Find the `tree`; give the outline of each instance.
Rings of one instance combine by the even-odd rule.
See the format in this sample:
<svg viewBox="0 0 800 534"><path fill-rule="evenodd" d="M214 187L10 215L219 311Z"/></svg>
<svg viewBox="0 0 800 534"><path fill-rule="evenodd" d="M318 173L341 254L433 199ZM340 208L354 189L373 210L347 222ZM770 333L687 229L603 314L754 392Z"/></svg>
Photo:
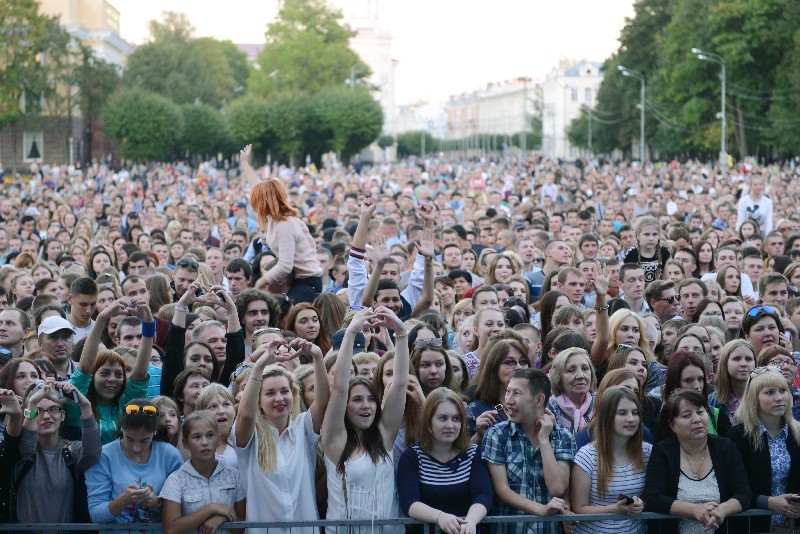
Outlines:
<svg viewBox="0 0 800 534"><path fill-rule="evenodd" d="M377 144L380 148L385 149L391 146L396 142L393 136L387 134L385 135L381 135L377 141Z"/></svg>
<svg viewBox="0 0 800 534"><path fill-rule="evenodd" d="M180 107L164 97L137 89L129 89L118 93L111 97L104 108L103 114L105 130L109 137L117 141L122 158L150 161L163 161L171 156L181 139L184 127L184 121Z"/></svg>
<svg viewBox="0 0 800 534"><path fill-rule="evenodd" d="M181 110L184 120L184 128L180 147L191 155L205 156L220 151L226 143L228 138L227 126L221 113L213 107L202 104L183 104Z"/></svg>
<svg viewBox="0 0 800 534"><path fill-rule="evenodd" d="M63 43L65 33L60 27L56 18L42 15L39 11L39 3L35 0L4 0L0 5L0 127L12 124L23 114L20 104L24 92L28 97L26 101L34 102L44 92L47 85L46 73L42 65L44 58L57 47L59 43Z"/></svg>
<svg viewBox="0 0 800 534"><path fill-rule="evenodd" d="M412 131L398 134L397 139L397 147L398 157L402 158L412 155L422 155L423 143L425 148L425 153L432 152L436 147L436 141L430 132L424 131Z"/></svg>
<svg viewBox="0 0 800 534"><path fill-rule="evenodd" d="M224 115L227 119L228 127L233 141L240 146L253 143L254 147L253 153L256 155L266 150L274 141L268 128L269 105L265 99L252 95L248 95L231 102L225 109Z"/></svg>
<svg viewBox="0 0 800 534"><path fill-rule="evenodd" d="M349 40L355 34L340 23L343 17L341 11L330 8L324 0L285 0L275 21L269 24L266 34L266 45L257 58L260 72L252 77L250 87L256 94L266 96L278 92L314 94L324 88L342 86L346 80L354 78L363 82L371 74L369 69L349 46Z"/></svg>
<svg viewBox="0 0 800 534"><path fill-rule="evenodd" d="M246 55L239 51L231 41L220 41L210 38L193 38L193 29L185 15L168 12L164 13L164 22L150 21L151 41L139 47L129 56L125 74L126 85L132 85L163 95L179 104L203 103L218 108L244 93L249 73Z"/></svg>
<svg viewBox="0 0 800 534"><path fill-rule="evenodd" d="M336 152L344 160L359 152L377 138L383 126L383 113L379 103L363 88L354 91L341 86L324 90L313 97L311 105L313 116L323 130L330 132L330 149Z"/></svg>

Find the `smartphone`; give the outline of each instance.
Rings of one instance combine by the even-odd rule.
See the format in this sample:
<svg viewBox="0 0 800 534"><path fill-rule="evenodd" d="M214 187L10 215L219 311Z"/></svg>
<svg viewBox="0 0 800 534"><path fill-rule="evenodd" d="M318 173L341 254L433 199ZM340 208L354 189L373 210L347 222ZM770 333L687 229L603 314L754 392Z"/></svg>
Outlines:
<svg viewBox="0 0 800 534"><path fill-rule="evenodd" d="M625 500L625 505L629 505L634 503L634 499L631 497L624 494L619 494L618 497L618 501L623 500Z"/></svg>
<svg viewBox="0 0 800 534"><path fill-rule="evenodd" d="M139 486L141 489L145 489L147 486L147 482L143 480L140 479L135 481Z"/></svg>

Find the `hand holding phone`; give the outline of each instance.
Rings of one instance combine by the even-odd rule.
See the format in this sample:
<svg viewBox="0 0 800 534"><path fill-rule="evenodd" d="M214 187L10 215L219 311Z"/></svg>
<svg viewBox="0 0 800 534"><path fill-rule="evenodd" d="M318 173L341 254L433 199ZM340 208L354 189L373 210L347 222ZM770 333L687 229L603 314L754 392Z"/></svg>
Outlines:
<svg viewBox="0 0 800 534"><path fill-rule="evenodd" d="M627 495L623 494L619 494L618 497L618 501L620 501L624 500L626 505L630 505L634 503L634 499L631 497Z"/></svg>

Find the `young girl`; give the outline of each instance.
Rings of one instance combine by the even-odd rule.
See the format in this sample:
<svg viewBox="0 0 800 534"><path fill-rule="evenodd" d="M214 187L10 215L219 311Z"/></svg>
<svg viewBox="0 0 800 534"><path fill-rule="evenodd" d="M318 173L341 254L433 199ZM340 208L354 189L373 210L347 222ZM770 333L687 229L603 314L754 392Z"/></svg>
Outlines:
<svg viewBox="0 0 800 534"><path fill-rule="evenodd" d="M744 340L739 339L729 342L723 347L717 368L716 381L716 390L708 395L709 407L714 408L722 405L727 408L729 419L733 422L735 414L744 395L751 371L755 368L756 356L751 344Z"/></svg>
<svg viewBox="0 0 800 534"><path fill-rule="evenodd" d="M657 220L650 216L643 216L637 220L635 226L636 246L628 251L624 259L624 263L635 263L641 266L645 274L645 285L655 280L660 280L666 263L670 258L671 254L670 250L660 244L660 227Z"/></svg>
<svg viewBox="0 0 800 534"><path fill-rule="evenodd" d="M448 533L472 533L491 508L493 495L492 486L488 471L478 452L479 445L469 443L466 428L466 414L459 394L441 386L428 396L423 407L419 441L403 453L398 466L397 483L401 506L405 514L419 520L437 524L442 531Z"/></svg>
<svg viewBox="0 0 800 534"><path fill-rule="evenodd" d="M180 409L177 404L171 397L161 396L157 396L151 400L158 410L159 420L155 439L159 441L163 441L177 447L180 441Z"/></svg>
<svg viewBox="0 0 800 534"><path fill-rule="evenodd" d="M233 426L235 417L234 398L227 388L217 383L212 383L202 389L197 399L195 407L196 411L207 411L214 417L218 428L219 442L216 449L218 459L238 468L238 463L235 448L232 443L231 431Z"/></svg>
<svg viewBox="0 0 800 534"><path fill-rule="evenodd" d="M168 477L159 495L162 500L162 520L166 534L188 534L198 531L225 534L229 531L217 529L224 522L244 520L246 508L245 492L237 465L218 460L215 453L221 443L225 443L220 435L216 419L208 412L199 411L187 417L182 426L183 444L192 457ZM233 532L242 533L241 528Z"/></svg>
<svg viewBox="0 0 800 534"><path fill-rule="evenodd" d="M356 313L346 331L337 359L331 398L322 426L321 439L327 473L328 500L327 519L375 519L399 517L400 510L396 491L393 462L390 453L400 428L405 407L408 379L409 357L407 340L408 332L401 321L387 307L379 307L374 310L368 309ZM382 406L377 402L377 393L373 383L361 378L349 379L349 371L352 366L352 350L355 334L365 328L382 326L395 330L395 347L394 372ZM404 532L403 526L388 527L383 531Z"/></svg>
<svg viewBox="0 0 800 534"><path fill-rule="evenodd" d="M635 393L623 386L614 386L605 390L599 400L594 423L594 441L579 450L575 457L571 472L570 485L571 508L574 512L580 514L598 514L607 513L637 515L643 511L644 504L641 498L644 492L645 472L652 446L643 442L643 427L641 421L641 405ZM643 534L647 529L644 521L632 519L619 521L580 522L575 529L576 533L614 532L619 533Z"/></svg>

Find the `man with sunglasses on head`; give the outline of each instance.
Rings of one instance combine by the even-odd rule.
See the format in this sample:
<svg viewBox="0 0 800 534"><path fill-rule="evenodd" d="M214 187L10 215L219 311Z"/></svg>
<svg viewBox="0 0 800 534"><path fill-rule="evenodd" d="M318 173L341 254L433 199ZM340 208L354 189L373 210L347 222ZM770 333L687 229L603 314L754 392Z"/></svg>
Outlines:
<svg viewBox="0 0 800 534"><path fill-rule="evenodd" d="M650 283L647 287L645 294L646 301L661 324L676 317L680 314L680 297L677 293L674 282L670 280L657 280Z"/></svg>
<svg viewBox="0 0 800 534"><path fill-rule="evenodd" d="M183 258L178 261L172 274L173 278L172 284L175 292L174 299L177 303L187 290L191 284L197 280L199 266L197 262L188 258Z"/></svg>

